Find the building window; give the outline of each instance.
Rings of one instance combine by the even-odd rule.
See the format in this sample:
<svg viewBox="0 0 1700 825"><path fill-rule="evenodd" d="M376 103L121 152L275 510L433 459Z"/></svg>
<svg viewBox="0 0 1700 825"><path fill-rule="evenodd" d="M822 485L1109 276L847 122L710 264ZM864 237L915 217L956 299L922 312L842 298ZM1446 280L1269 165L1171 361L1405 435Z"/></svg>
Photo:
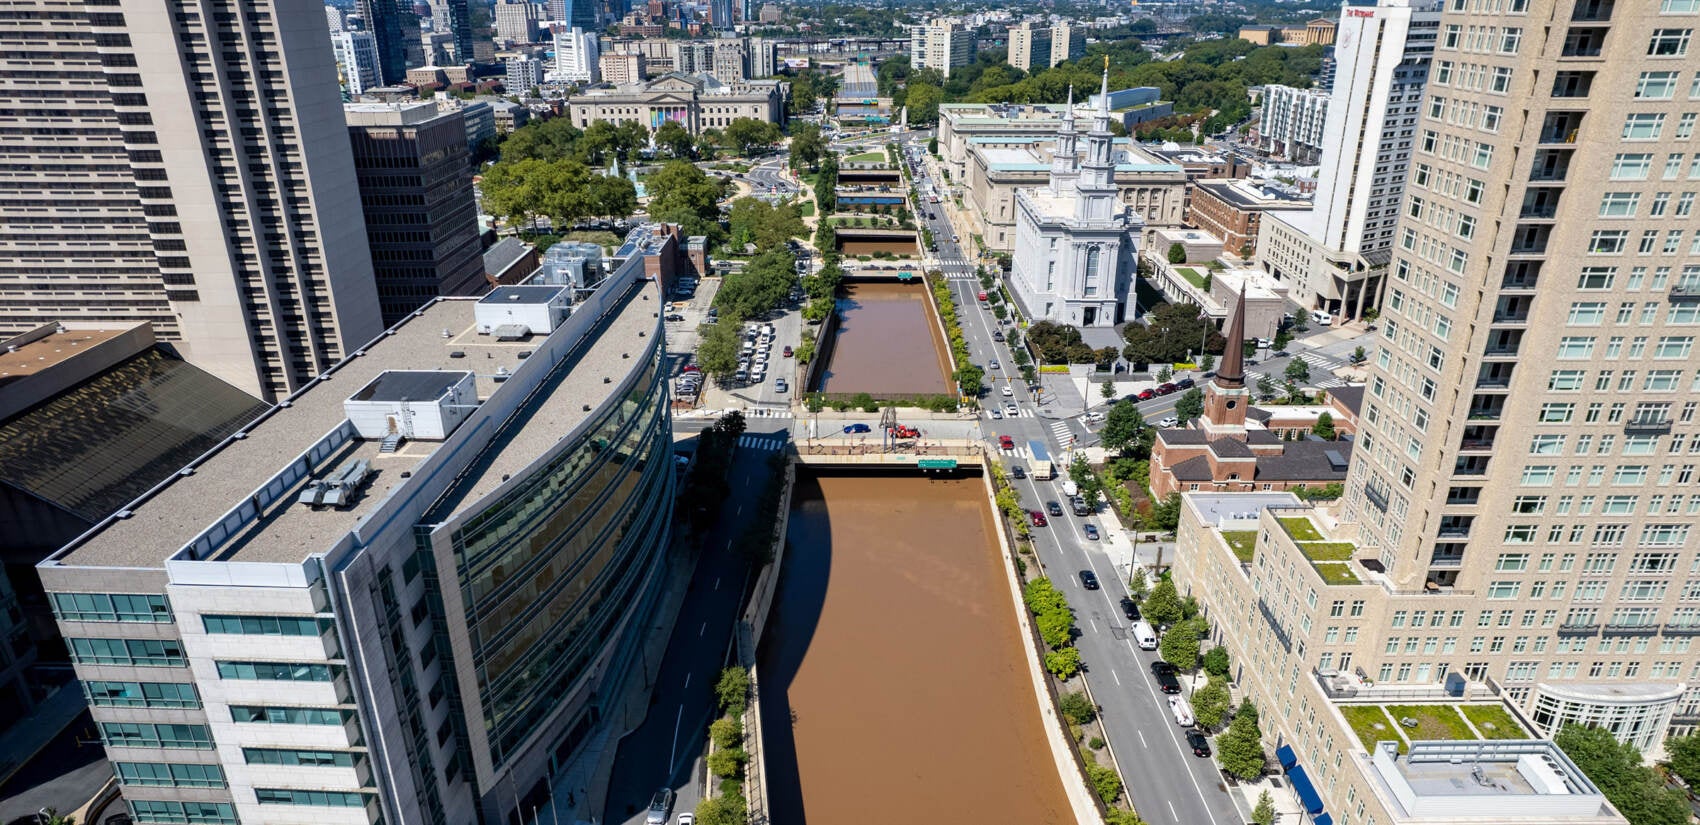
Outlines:
<svg viewBox="0 0 1700 825"><path fill-rule="evenodd" d="M56 616L63 621L169 623L173 618L165 596L155 594L52 593L53 609Z"/></svg>

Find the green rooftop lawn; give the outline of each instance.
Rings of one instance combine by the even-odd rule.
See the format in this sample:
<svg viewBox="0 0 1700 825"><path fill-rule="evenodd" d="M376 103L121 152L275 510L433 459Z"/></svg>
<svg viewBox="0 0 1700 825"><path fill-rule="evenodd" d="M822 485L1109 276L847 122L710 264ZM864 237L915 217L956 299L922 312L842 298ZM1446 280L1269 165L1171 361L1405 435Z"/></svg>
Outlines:
<svg viewBox="0 0 1700 825"><path fill-rule="evenodd" d="M1257 531L1223 531L1222 535L1241 562L1250 563L1254 557Z"/></svg>
<svg viewBox="0 0 1700 825"><path fill-rule="evenodd" d="M853 163L868 163L885 162L889 159L885 152L874 151L860 154L844 158L844 162Z"/></svg>
<svg viewBox="0 0 1700 825"><path fill-rule="evenodd" d="M1416 720L1418 724L1414 729L1399 725L1410 740L1474 740L1478 738L1455 707L1450 705L1386 705L1386 711L1396 723L1408 717Z"/></svg>
<svg viewBox="0 0 1700 825"><path fill-rule="evenodd" d="M1500 705L1464 705L1459 707L1460 712L1472 723L1483 739L1520 739L1529 738L1530 734Z"/></svg>
<svg viewBox="0 0 1700 825"><path fill-rule="evenodd" d="M1205 281L1204 276L1194 269L1189 267L1176 267L1176 271L1180 274L1190 283L1197 288L1201 290L1205 289Z"/></svg>
<svg viewBox="0 0 1700 825"><path fill-rule="evenodd" d="M1314 541L1321 541L1325 538L1316 528L1308 517L1300 516L1298 517L1282 517L1277 519L1283 527L1295 541L1301 542Z"/></svg>
<svg viewBox="0 0 1700 825"><path fill-rule="evenodd" d="M1359 584L1360 580L1347 564L1340 562L1317 562L1312 564L1327 584L1342 585Z"/></svg>
<svg viewBox="0 0 1700 825"><path fill-rule="evenodd" d="M1348 542L1301 542L1298 546L1312 561L1325 562L1341 562L1349 560L1355 551L1355 544Z"/></svg>
<svg viewBox="0 0 1700 825"><path fill-rule="evenodd" d="M1399 741L1401 753L1406 750L1406 743L1396 724L1384 713L1381 705L1340 705L1339 710L1357 735L1366 752L1372 752L1376 741Z"/></svg>

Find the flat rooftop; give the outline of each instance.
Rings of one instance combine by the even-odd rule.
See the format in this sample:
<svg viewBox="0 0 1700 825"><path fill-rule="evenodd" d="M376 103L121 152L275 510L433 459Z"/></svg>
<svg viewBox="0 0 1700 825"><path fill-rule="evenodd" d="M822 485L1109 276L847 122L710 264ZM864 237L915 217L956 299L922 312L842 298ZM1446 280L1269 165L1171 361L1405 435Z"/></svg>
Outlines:
<svg viewBox="0 0 1700 825"><path fill-rule="evenodd" d="M479 401L487 400L540 342L502 342L476 332L473 298L436 300L333 369L246 428L244 436L227 440L204 457L190 475L179 475L155 496L131 507L131 516L112 522L83 543L63 551L55 558L61 565L156 569L347 418L343 402L387 371L474 373ZM208 558L221 561L296 563L330 548L408 479L401 477L431 456L442 442L409 440L395 453L379 453L381 441L355 439L348 442ZM553 388L533 403L527 425L499 435L456 489L460 501L475 500L499 485L503 475L520 471L585 418L584 404L596 409L633 365L623 355L638 349L639 331L654 334L659 295L653 282L641 282L587 350L575 349L567 356L574 368L545 384ZM350 509L316 509L295 503L295 493L309 478L322 476L351 459L369 459L376 473Z"/></svg>
<svg viewBox="0 0 1700 825"><path fill-rule="evenodd" d="M63 332L56 332L18 346L15 351L0 350L0 384L47 370L134 329L132 325L118 328L84 329L68 329Z"/></svg>

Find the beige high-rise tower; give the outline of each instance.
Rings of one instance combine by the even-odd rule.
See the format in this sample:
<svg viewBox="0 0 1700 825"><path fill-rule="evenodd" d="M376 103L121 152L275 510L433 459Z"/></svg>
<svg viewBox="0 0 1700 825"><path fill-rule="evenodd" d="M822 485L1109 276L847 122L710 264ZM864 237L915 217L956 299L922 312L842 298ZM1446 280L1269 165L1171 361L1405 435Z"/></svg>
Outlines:
<svg viewBox="0 0 1700 825"><path fill-rule="evenodd" d="M1198 500L1194 529L1182 532L1180 579L1227 616L1223 636L1245 635L1246 671L1273 697L1315 677L1331 692L1428 691L1467 685L1500 694L1549 736L1569 721L1600 725L1647 752L1700 723L1700 511L1700 356L1700 223L1693 212L1700 190L1699 0L1448 0L1444 7L1419 117L1348 481L1339 504L1257 517L1257 502ZM1220 532L1256 530L1256 553L1232 565L1206 523ZM1262 610L1238 610L1227 595L1243 575Z"/></svg>
<svg viewBox="0 0 1700 825"><path fill-rule="evenodd" d="M0 91L0 168L9 184L0 193L0 332L12 332L57 320L153 320L162 339L176 342L190 360L231 383L270 400L287 395L382 330L331 45L324 35L320 3L290 0L176 6L130 0L94 5L25 0L0 22L0 63L10 79Z"/></svg>

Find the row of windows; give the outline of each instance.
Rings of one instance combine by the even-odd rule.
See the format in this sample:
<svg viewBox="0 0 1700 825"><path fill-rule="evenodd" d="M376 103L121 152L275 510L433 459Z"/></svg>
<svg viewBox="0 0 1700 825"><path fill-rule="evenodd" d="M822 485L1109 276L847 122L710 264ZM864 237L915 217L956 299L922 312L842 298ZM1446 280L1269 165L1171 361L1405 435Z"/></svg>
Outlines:
<svg viewBox="0 0 1700 825"><path fill-rule="evenodd" d="M83 683L85 694L92 705L104 707L133 707L200 708L200 702L194 685L186 683L123 682L113 681L88 681Z"/></svg>
<svg viewBox="0 0 1700 825"><path fill-rule="evenodd" d="M172 801L128 800L134 820L139 823L164 823L168 825L236 825L238 821L232 805L225 803L180 802Z"/></svg>
<svg viewBox="0 0 1700 825"><path fill-rule="evenodd" d="M352 767L354 763L354 753L342 751L320 751L279 749L243 748L244 757L248 764L288 766L325 767Z"/></svg>
<svg viewBox="0 0 1700 825"><path fill-rule="evenodd" d="M128 747L207 750L212 748L212 741L207 727L198 725L102 722L100 726L103 739L109 747Z"/></svg>
<svg viewBox="0 0 1700 825"><path fill-rule="evenodd" d="M215 765L142 762L116 762L114 767L118 777L123 784L137 786L216 788L226 788L226 781L220 767Z"/></svg>
<svg viewBox="0 0 1700 825"><path fill-rule="evenodd" d="M57 617L62 621L167 623L172 621L171 611L164 595L150 594L52 593L53 608Z"/></svg>
<svg viewBox="0 0 1700 825"><path fill-rule="evenodd" d="M234 722L245 723L340 725L344 720L344 711L331 708L249 706L234 705L229 708Z"/></svg>
<svg viewBox="0 0 1700 825"><path fill-rule="evenodd" d="M310 617L270 616L203 615L203 624L207 634L225 634L287 636L317 636L323 631L320 620Z"/></svg>
<svg viewBox="0 0 1700 825"><path fill-rule="evenodd" d="M73 661L79 664L109 664L156 667L172 666L179 667L187 664L180 642L174 640L69 638L68 642Z"/></svg>
<svg viewBox="0 0 1700 825"><path fill-rule="evenodd" d="M260 804L274 804L343 807L362 807L368 802L368 797L362 793L292 789L262 789L255 789L257 799Z"/></svg>
<svg viewBox="0 0 1700 825"><path fill-rule="evenodd" d="M224 679L246 680L330 682L333 676L331 666L322 664L271 662L233 662L219 661L217 667L220 677Z"/></svg>

